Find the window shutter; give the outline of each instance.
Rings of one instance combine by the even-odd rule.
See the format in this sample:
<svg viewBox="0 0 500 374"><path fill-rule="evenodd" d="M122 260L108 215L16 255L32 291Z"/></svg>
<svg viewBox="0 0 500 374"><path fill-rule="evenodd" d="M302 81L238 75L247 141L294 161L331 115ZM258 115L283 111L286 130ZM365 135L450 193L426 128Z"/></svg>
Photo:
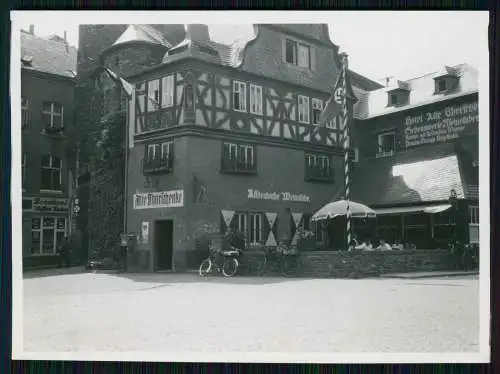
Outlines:
<svg viewBox="0 0 500 374"><path fill-rule="evenodd" d="M173 81L173 75L168 75L170 76L163 77L162 80L162 99L161 104L163 108L173 106L173 90L174 86Z"/></svg>
<svg viewBox="0 0 500 374"><path fill-rule="evenodd" d="M286 63L286 38L283 38L282 41L282 61Z"/></svg>
<svg viewBox="0 0 500 374"><path fill-rule="evenodd" d="M310 46L310 69L313 71L317 70L316 69L316 48L312 46Z"/></svg>
<svg viewBox="0 0 500 374"><path fill-rule="evenodd" d="M277 239L278 241L277 232L277 222L278 214L275 212L266 212L262 218L264 222L263 223L263 240L265 245L272 247L277 245Z"/></svg>

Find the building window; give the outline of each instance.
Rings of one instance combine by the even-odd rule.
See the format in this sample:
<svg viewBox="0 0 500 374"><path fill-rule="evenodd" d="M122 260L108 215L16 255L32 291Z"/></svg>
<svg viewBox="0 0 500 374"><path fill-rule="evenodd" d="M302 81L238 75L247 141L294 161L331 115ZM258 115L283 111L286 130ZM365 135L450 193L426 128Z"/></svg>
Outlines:
<svg viewBox="0 0 500 374"><path fill-rule="evenodd" d="M392 130L391 132L386 132L379 134L378 135L378 150L376 156L377 157L384 157L391 156L394 154L395 150L395 134Z"/></svg>
<svg viewBox="0 0 500 374"><path fill-rule="evenodd" d="M312 98L312 124L318 126L320 121L319 122L320 117L323 107L322 108L323 103L321 99Z"/></svg>
<svg viewBox="0 0 500 374"><path fill-rule="evenodd" d="M245 243L247 240L248 234L247 215L246 213L238 212L236 212L232 221L231 226L233 230L238 231L244 234L245 236Z"/></svg>
<svg viewBox="0 0 500 374"><path fill-rule="evenodd" d="M60 132L64 131L63 116L63 107L61 104L54 102L44 102L42 108L42 118L44 129L48 132Z"/></svg>
<svg viewBox="0 0 500 374"><path fill-rule="evenodd" d="M300 44L298 46L298 66L301 67L306 68L310 68L310 47L306 45Z"/></svg>
<svg viewBox="0 0 500 374"><path fill-rule="evenodd" d="M53 255L57 253L57 248L64 236L66 231L66 219L58 217L38 217L32 219L32 226L31 255Z"/></svg>
<svg viewBox="0 0 500 374"><path fill-rule="evenodd" d="M262 213L251 213L249 214L250 220L250 229L249 242L250 244L254 244L261 243L263 240Z"/></svg>
<svg viewBox="0 0 500 374"><path fill-rule="evenodd" d="M22 154L22 186L23 188L25 184L27 165L27 154L28 153L24 152Z"/></svg>
<svg viewBox="0 0 500 374"><path fill-rule="evenodd" d="M400 104L398 100L399 99L399 95L396 93L390 93L389 96L389 101L388 106L398 106L396 105Z"/></svg>
<svg viewBox="0 0 500 374"><path fill-rule="evenodd" d="M401 106L408 103L409 95L409 91L403 90L396 90L388 93L388 105L389 107L394 106Z"/></svg>
<svg viewBox="0 0 500 374"><path fill-rule="evenodd" d="M313 181L314 180L330 182L333 181L334 176L333 163L331 156L323 155L309 154L305 154L305 180Z"/></svg>
<svg viewBox="0 0 500 374"><path fill-rule="evenodd" d="M441 80L437 80L437 87L436 91L439 93L446 91L446 80L442 79Z"/></svg>
<svg viewBox="0 0 500 374"><path fill-rule="evenodd" d="M174 102L173 97L174 99L174 78L173 74L168 76L162 78L162 87L161 85L162 94L161 107L163 108L168 107L172 107Z"/></svg>
<svg viewBox="0 0 500 374"><path fill-rule="evenodd" d="M285 46L285 60L287 63L296 65L297 63L297 44L294 40L286 39Z"/></svg>
<svg viewBox="0 0 500 374"><path fill-rule="evenodd" d="M297 43L296 41L290 39L286 39L285 44L285 49L284 54L286 63L299 66L305 68L310 68L310 64L311 58L310 59L311 51L310 47L306 45L301 43Z"/></svg>
<svg viewBox="0 0 500 374"><path fill-rule="evenodd" d="M62 181L62 161L60 158L54 157L51 155L42 155L41 178L41 190L46 191L61 191Z"/></svg>
<svg viewBox="0 0 500 374"><path fill-rule="evenodd" d="M246 110L246 83L237 81L233 81L233 106L234 110L239 111L245 112Z"/></svg>
<svg viewBox="0 0 500 374"><path fill-rule="evenodd" d="M255 174L257 170L257 166L255 152L255 147L252 145L247 145L231 143L223 143L223 152L221 170L222 172L231 173L244 173Z"/></svg>
<svg viewBox="0 0 500 374"><path fill-rule="evenodd" d="M260 86L251 84L250 87L250 112L254 114L262 115L262 87Z"/></svg>
<svg viewBox="0 0 500 374"><path fill-rule="evenodd" d="M469 224L479 224L479 207L477 206L469 206Z"/></svg>
<svg viewBox="0 0 500 374"><path fill-rule="evenodd" d="M173 170L173 141L169 141L165 142L152 144L147 145L145 158L143 164L143 173L156 173L169 172Z"/></svg>
<svg viewBox="0 0 500 374"><path fill-rule="evenodd" d="M310 123L309 108L309 97L308 97L300 95L298 97L298 114L299 122L308 124Z"/></svg>
<svg viewBox="0 0 500 374"><path fill-rule="evenodd" d="M158 110L160 107L161 102L160 99L160 81L158 80L148 81L148 101L147 106L148 112L152 112Z"/></svg>
<svg viewBox="0 0 500 374"><path fill-rule="evenodd" d="M22 129L25 129L29 127L29 103L28 99L22 98L21 99L22 119Z"/></svg>

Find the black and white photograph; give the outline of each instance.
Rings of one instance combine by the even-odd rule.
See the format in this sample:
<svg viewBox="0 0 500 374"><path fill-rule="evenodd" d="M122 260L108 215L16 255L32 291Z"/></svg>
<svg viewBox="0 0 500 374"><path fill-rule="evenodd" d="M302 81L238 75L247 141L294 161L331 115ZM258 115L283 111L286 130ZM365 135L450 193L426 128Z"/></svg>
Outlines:
<svg viewBox="0 0 500 374"><path fill-rule="evenodd" d="M47 360L306 362L490 362L490 268L488 11L313 11L181 11L133 12L12 11L11 90L12 116L12 359Z"/></svg>

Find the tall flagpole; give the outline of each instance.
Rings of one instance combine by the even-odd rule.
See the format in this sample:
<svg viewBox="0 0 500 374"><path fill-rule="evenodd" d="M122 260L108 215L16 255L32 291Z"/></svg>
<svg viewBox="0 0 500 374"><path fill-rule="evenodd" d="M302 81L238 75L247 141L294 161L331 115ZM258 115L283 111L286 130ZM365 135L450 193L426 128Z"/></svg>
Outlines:
<svg viewBox="0 0 500 374"><path fill-rule="evenodd" d="M347 102L347 89L348 57L346 53L341 54L342 59L343 79L343 122L344 155L345 189L346 211L346 229L347 247L348 249L351 242L351 223L350 200L350 182L349 159L349 148L350 144L349 133L349 116Z"/></svg>
<svg viewBox="0 0 500 374"><path fill-rule="evenodd" d="M124 184L124 202L123 225L123 233L128 236L127 229L127 223L128 203L127 205L128 197L128 174L129 152L129 132L130 126L132 126L131 122L133 119L130 112L131 105L131 101L136 98L133 96L129 98L125 91L120 86L120 93L121 95L125 94L126 98L126 119L124 129L125 133L124 146L125 146L124 151Z"/></svg>

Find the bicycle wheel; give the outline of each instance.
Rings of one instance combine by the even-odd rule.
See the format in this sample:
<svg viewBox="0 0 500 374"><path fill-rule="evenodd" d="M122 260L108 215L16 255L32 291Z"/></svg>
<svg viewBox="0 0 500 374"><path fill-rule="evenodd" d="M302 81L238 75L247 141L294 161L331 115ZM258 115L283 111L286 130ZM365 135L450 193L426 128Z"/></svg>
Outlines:
<svg viewBox="0 0 500 374"><path fill-rule="evenodd" d="M199 271L199 275L203 277L207 275L211 272L212 268L212 263L210 259L206 259L200 264Z"/></svg>
<svg viewBox="0 0 500 374"><path fill-rule="evenodd" d="M238 260L235 258L230 258L225 260L223 265L222 272L225 277L229 277L233 276L236 272L238 268L239 264Z"/></svg>

